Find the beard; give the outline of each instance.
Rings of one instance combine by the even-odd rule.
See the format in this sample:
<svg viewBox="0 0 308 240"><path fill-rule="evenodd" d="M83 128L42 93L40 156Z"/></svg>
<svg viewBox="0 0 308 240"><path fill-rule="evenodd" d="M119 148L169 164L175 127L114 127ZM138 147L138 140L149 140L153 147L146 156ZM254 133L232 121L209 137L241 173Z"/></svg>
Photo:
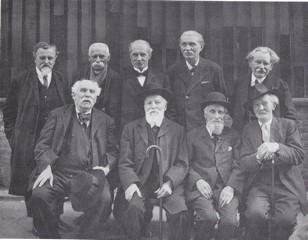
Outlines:
<svg viewBox="0 0 308 240"><path fill-rule="evenodd" d="M206 126L212 131L211 133L213 134L220 135L222 132L224 128L224 121L216 122L218 121L211 121L207 123Z"/></svg>
<svg viewBox="0 0 308 240"><path fill-rule="evenodd" d="M49 74L50 73L52 69L50 67L45 65L46 66L43 66L40 70L44 76Z"/></svg>
<svg viewBox="0 0 308 240"><path fill-rule="evenodd" d="M155 112L151 109L149 110L145 113L146 122L147 121L151 126L151 127L155 125L157 125L157 123L161 123L164 117L164 111L161 111L157 109L156 108Z"/></svg>

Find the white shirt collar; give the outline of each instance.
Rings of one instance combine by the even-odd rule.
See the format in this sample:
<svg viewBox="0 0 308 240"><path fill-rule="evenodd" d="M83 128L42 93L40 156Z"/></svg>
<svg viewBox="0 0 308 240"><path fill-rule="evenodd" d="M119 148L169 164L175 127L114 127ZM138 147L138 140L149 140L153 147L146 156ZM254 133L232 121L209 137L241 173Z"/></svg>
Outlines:
<svg viewBox="0 0 308 240"><path fill-rule="evenodd" d="M252 72L251 79L251 87L255 86L255 80L256 80L260 83L262 83L266 77L266 76L260 79L257 79Z"/></svg>
<svg viewBox="0 0 308 240"><path fill-rule="evenodd" d="M44 81L43 77L47 75L43 75L43 74L36 66L36 72L39 80L42 84L43 85L44 85ZM50 85L52 74L52 70L47 76L48 86Z"/></svg>
<svg viewBox="0 0 308 240"><path fill-rule="evenodd" d="M187 62L186 60L186 64L190 71L193 67L188 61ZM199 57L195 65L195 66L199 66L198 65L200 59Z"/></svg>
<svg viewBox="0 0 308 240"><path fill-rule="evenodd" d="M135 67L133 67L135 71L139 72L140 73L146 72L145 71L149 68L147 67L149 66L145 67L142 71Z"/></svg>
<svg viewBox="0 0 308 240"><path fill-rule="evenodd" d="M260 126L261 127L264 123L266 125L267 129L271 129L270 128L272 121L273 118L272 118L267 121L268 122L263 123L258 120L258 122Z"/></svg>

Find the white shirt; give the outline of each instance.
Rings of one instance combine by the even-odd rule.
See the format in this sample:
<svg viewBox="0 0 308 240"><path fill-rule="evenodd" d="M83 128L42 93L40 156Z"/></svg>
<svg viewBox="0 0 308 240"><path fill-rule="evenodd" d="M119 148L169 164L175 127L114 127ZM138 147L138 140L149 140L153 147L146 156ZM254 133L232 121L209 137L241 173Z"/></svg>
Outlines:
<svg viewBox="0 0 308 240"><path fill-rule="evenodd" d="M44 81L43 77L47 75L43 75L43 74L36 66L36 70L38 78L42 85L44 85ZM52 72L50 72L47 76L48 88L50 85L52 74Z"/></svg>
<svg viewBox="0 0 308 240"><path fill-rule="evenodd" d="M186 64L189 70L191 70L193 67L190 63L189 64L187 60L186 63ZM195 65L195 67L197 67L200 59L199 57Z"/></svg>
<svg viewBox="0 0 308 240"><path fill-rule="evenodd" d="M266 75L264 78L258 79L255 77L253 73L252 72L251 81L251 87L255 86L255 80L257 80L260 85L264 80L266 77Z"/></svg>
<svg viewBox="0 0 308 240"><path fill-rule="evenodd" d="M260 127L262 131L262 126L264 123L265 127L266 125L267 133L270 139L270 129L272 121L272 118L267 121L268 122L263 123L258 120L258 122L260 126ZM263 138L263 135L262 136Z"/></svg>
<svg viewBox="0 0 308 240"><path fill-rule="evenodd" d="M137 78L141 86L143 86L146 78L145 76L138 76ZM141 71L137 68L134 67L134 70L140 73L146 72L145 71L149 68L147 67L146 67Z"/></svg>

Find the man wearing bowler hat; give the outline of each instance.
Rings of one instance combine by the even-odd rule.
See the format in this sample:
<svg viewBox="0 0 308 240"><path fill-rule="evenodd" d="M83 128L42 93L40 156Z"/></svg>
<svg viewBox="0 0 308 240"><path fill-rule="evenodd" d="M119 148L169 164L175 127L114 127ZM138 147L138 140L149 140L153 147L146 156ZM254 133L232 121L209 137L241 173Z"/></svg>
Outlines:
<svg viewBox="0 0 308 240"><path fill-rule="evenodd" d="M72 96L75 104L66 105L51 112L43 129L35 149L35 158L37 162L37 166L31 177L30 185L34 191L30 199L29 206L33 211L36 218L39 219L38 230L40 238L60 238L57 228L58 209L58 205L61 204L65 196L71 195L72 205L75 210L84 212L85 216L80 226L78 238L97 238L99 230L104 222L108 219L111 209L111 195L108 182L105 178L113 168L117 165L116 161L118 152L116 140L114 136L114 120L101 111L93 107L101 90L96 82L88 80L78 80L72 87Z"/></svg>
<svg viewBox="0 0 308 240"><path fill-rule="evenodd" d="M187 232L188 217L187 208L185 202L183 181L187 173L188 167L188 163L186 139L184 128L176 123L164 117L164 115L172 95L170 91L162 87L157 83L153 83L148 85L144 91L137 95L137 101L144 104L145 117L136 120L124 126L121 138L121 146L119 164L119 174L122 186L116 196L114 212L115 218L119 221L128 237L133 240L140 239L145 224L147 224L145 217L146 207L149 199L153 198L162 199L163 207L166 211L167 217L169 224L169 240L176 240L187 239ZM161 188L159 185L159 171L158 154L151 150L148 157L146 153L147 148L155 144L160 148L162 154L161 158L163 182Z"/></svg>
<svg viewBox="0 0 308 240"><path fill-rule="evenodd" d="M268 89L264 84L258 84L251 94L251 99L244 105L246 109L253 112L257 119L244 126L242 137L242 144L240 152L240 163L243 171L247 174L246 189L248 193L246 203L246 210L245 214L247 221L250 235L252 240L267 239L270 233L270 239L287 240L291 233L296 222L296 216L301 212L305 214L307 209L305 187L301 172L301 168L304 158L304 154L297 126L294 121L287 119L274 117L273 112L279 102L277 95L278 90L276 88Z"/></svg>
<svg viewBox="0 0 308 240"><path fill-rule="evenodd" d="M235 227L237 223L237 212L241 193L244 182L244 177L239 166L239 155L240 137L237 132L228 127L224 126L224 121L230 107L230 105L223 94L218 92L212 92L207 95L205 99L201 104L201 110L204 112L205 124L198 127L188 132L188 149L190 165L187 178L187 187L185 193L187 198L188 204L196 213L195 218L196 223L195 240L201 240L210 239L215 225L218 220L218 230L215 239L220 240L224 240L231 239L234 234Z"/></svg>

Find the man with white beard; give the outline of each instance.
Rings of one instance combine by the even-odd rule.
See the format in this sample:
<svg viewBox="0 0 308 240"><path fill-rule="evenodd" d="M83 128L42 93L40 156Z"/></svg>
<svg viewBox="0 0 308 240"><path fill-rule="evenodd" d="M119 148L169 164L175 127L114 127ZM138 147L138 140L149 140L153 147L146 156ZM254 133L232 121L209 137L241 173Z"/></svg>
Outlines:
<svg viewBox="0 0 308 240"><path fill-rule="evenodd" d="M118 220L129 239L140 239L145 228L148 223L147 214L145 214L148 203L148 199L157 198L162 198L164 210L166 210L167 220L169 224L169 240L183 240L188 239L188 215L185 201L183 181L187 173L188 167L188 161L186 139L184 128L178 124L164 117L167 108L167 104L170 100L172 95L168 89L163 88L157 83L153 83L148 85L144 91L137 95L138 102L144 104L145 117L136 120L124 126L121 138L121 146L119 164L118 168L122 186L119 190L115 200L114 213L115 218ZM156 145L161 148L162 152L161 160L163 177L163 186L159 186L159 166L156 151L150 151L148 157L146 153L147 148L152 145Z"/></svg>
<svg viewBox="0 0 308 240"><path fill-rule="evenodd" d="M215 225L218 220L218 230L214 239L221 240L231 239L234 234L235 227L237 223L237 212L240 196L244 182L244 177L239 166L239 152L240 138L238 133L230 128L224 126L224 120L229 109L230 105L223 94L218 92L210 92L201 105L204 115L206 124L189 131L187 137L188 142L189 168L185 193L189 207L195 211L195 219L196 223L195 236L195 240L205 240L210 239Z"/></svg>

